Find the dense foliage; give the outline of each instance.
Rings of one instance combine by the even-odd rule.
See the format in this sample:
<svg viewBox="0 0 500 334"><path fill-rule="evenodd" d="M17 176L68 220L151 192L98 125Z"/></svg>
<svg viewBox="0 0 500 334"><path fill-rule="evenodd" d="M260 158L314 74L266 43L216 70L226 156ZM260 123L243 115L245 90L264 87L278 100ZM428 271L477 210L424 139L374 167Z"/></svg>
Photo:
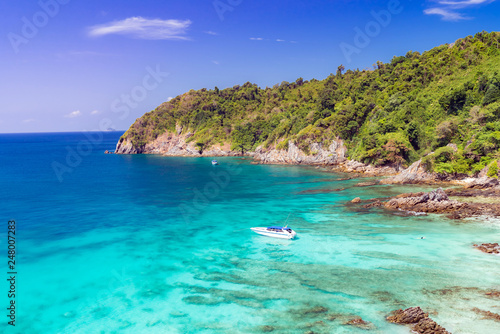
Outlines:
<svg viewBox="0 0 500 334"><path fill-rule="evenodd" d="M252 150L259 146L286 149L291 140L308 154L310 144L318 142L328 145L335 138L345 139L350 158L377 165L406 164L426 155L424 162L429 169L444 173L475 173L499 158L500 139L500 33L482 32L422 53L409 51L405 56L394 57L390 63L377 62L372 70L345 70L342 65L324 80L303 81L302 77L291 83L284 82L271 88L262 89L248 82L243 85L225 89L190 91L167 102L137 120L121 139L129 139L138 148L167 131L193 132L191 138L201 150L216 144L230 143L232 149L243 152ZM454 148L446 146L451 143L456 144Z"/></svg>

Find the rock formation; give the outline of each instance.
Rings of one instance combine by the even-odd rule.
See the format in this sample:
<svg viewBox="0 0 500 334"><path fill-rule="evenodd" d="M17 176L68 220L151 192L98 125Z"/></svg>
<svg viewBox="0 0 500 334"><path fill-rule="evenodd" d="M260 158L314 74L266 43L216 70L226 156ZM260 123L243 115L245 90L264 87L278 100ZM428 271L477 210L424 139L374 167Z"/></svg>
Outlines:
<svg viewBox="0 0 500 334"><path fill-rule="evenodd" d="M200 151L195 142L188 140L194 135L189 132L185 134L167 132L162 135L157 137L154 141L148 143L143 147L137 147L127 140L119 141L116 147L115 153L120 154L159 154L167 156L235 156L239 154L230 150L228 145L215 145L208 149Z"/></svg>
<svg viewBox="0 0 500 334"><path fill-rule="evenodd" d="M417 333L430 334L452 334L444 328L428 317L428 314L423 311L420 307L412 307L405 310L400 309L396 311L394 311L392 315L386 318L390 322L399 324L410 325L412 330Z"/></svg>
<svg viewBox="0 0 500 334"><path fill-rule="evenodd" d="M287 150L268 149L267 150L260 146L253 152L249 152L248 155L263 163L274 164L286 164L329 165L333 165L341 163L345 161L346 149L342 140L338 139L339 140L333 140L331 144L327 147L321 143L314 143L309 146L309 154L306 153L292 142L289 142Z"/></svg>
<svg viewBox="0 0 500 334"><path fill-rule="evenodd" d="M422 164L422 160L420 159L412 164L412 165L395 176L385 179L381 180L381 184L403 184L426 183L435 181L435 177L431 174L426 171Z"/></svg>
<svg viewBox="0 0 500 334"><path fill-rule="evenodd" d="M399 195L385 203L384 206L389 209L394 209L410 211L433 213L451 213L467 205L466 203L459 202L454 200L450 200L442 188L426 193L412 193Z"/></svg>
<svg viewBox="0 0 500 334"><path fill-rule="evenodd" d="M500 254L500 245L497 243L484 243L480 245L475 244L474 247L475 247L485 253L492 254Z"/></svg>
<svg viewBox="0 0 500 334"><path fill-rule="evenodd" d="M246 152L244 155L249 156L262 163L269 164L295 164L318 165L334 165L345 162L346 148L342 140L333 140L328 147L322 143L312 143L308 148L308 154L292 142L289 142L287 150L281 150L273 148L266 149L261 146L257 147L255 151ZM176 133L171 133L167 132L157 138L153 141L141 147L134 146L131 142L125 139L118 142L115 152L118 154L159 154L167 156L237 156L243 154L238 151L232 151L229 144L215 145L201 149L197 147L195 142L188 139L194 135L191 133L182 134L180 131Z"/></svg>

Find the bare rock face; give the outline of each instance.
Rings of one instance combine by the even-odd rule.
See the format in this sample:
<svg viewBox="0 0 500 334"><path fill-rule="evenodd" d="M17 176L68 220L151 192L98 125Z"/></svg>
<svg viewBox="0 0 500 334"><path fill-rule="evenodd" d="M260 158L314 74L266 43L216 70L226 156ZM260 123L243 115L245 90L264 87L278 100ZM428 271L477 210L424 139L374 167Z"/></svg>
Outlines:
<svg viewBox="0 0 500 334"><path fill-rule="evenodd" d="M367 165L363 163L353 160L348 160L338 166L334 167L334 171L342 172L347 173L356 173L363 174L367 176L381 176L394 175L399 172L399 166L393 166L375 167L371 165Z"/></svg>
<svg viewBox="0 0 500 334"><path fill-rule="evenodd" d="M200 152L199 148L195 146L195 143L187 140L194 135L190 132L181 135L182 128L177 128L175 133L171 133L167 132L158 137L153 141L148 143L143 147L134 147L131 142L125 139L125 140L118 142L115 153L120 154L139 154L143 153L150 154L159 154L169 156L222 156L237 155L237 153L230 151L229 147L213 146Z"/></svg>
<svg viewBox="0 0 500 334"><path fill-rule="evenodd" d="M500 183L498 179L490 178L484 176L474 180L465 186L465 188L472 189L485 189L494 187L499 185L499 183Z"/></svg>
<svg viewBox="0 0 500 334"><path fill-rule="evenodd" d="M133 146L132 143L126 140L118 142L115 151L115 153L120 154L138 154L143 153L142 150L139 149Z"/></svg>
<svg viewBox="0 0 500 334"><path fill-rule="evenodd" d="M392 315L386 318L390 322L399 324L410 325L412 330L417 333L432 334L452 334L444 328L428 317L428 314L423 311L420 307L412 307L405 310L400 309L396 311L394 311Z"/></svg>
<svg viewBox="0 0 500 334"><path fill-rule="evenodd" d="M127 139L118 141L115 152L118 154L159 154L169 156L235 156L242 155L242 152L231 151L229 144L219 145L214 145L210 147L206 147L201 150L196 146L194 141L188 139L194 135L191 133L182 134L182 128L178 127L174 133L167 132L158 137L153 141L148 143L143 147L136 147ZM318 165L335 165L344 162L347 150L342 140L338 139L332 141L328 147L323 143L312 143L309 147L309 152L307 153L302 150L293 142L289 142L288 150L266 149L259 147L253 152L246 152L245 155L250 156L261 163L276 164L295 164Z"/></svg>
<svg viewBox="0 0 500 334"><path fill-rule="evenodd" d="M398 175L380 181L383 184L406 184L423 183L435 181L435 177L431 174L426 171L421 162L421 159L414 163L409 167L398 174Z"/></svg>
<svg viewBox="0 0 500 334"><path fill-rule="evenodd" d="M294 142L290 141L288 144L288 150L283 150L271 149L267 150L260 146L253 152L249 152L248 155L263 163L270 164L296 164L319 165L331 165L340 163L345 161L346 149L342 140L338 139L333 141L329 146L325 146L324 143L314 143L309 146L309 154L306 153L297 146Z"/></svg>

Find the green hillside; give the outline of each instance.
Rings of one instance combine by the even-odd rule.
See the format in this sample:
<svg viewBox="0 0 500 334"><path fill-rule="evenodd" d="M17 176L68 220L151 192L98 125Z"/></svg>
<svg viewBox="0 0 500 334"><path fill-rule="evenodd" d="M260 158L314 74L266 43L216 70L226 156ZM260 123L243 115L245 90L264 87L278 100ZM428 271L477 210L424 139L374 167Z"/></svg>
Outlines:
<svg viewBox="0 0 500 334"><path fill-rule="evenodd" d="M167 102L138 119L119 141L127 140L140 149L166 131L174 132L177 126L182 128L183 133L191 132L195 135L190 138L201 151L215 144L231 143L231 149L242 152L250 151L261 145L267 148L287 149L290 140L309 155L309 144L316 142L327 143L338 137L344 139L351 159L376 165L399 164L406 165L435 150L434 154L423 158L429 169L449 173L474 173L499 158L500 135L500 33L482 32L422 53L409 51L406 55L393 58L390 63L377 62L372 70L345 70L342 65L332 74L322 81L315 80L305 81L301 78L292 83L286 82L264 89L250 83L225 89L190 91ZM458 150L446 145L451 143L457 145Z"/></svg>

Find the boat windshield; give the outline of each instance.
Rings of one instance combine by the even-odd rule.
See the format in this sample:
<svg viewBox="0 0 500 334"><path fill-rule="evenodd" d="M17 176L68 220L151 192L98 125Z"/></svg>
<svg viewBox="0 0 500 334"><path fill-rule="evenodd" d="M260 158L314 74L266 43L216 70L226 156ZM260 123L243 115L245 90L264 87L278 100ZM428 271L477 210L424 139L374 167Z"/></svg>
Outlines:
<svg viewBox="0 0 500 334"><path fill-rule="evenodd" d="M292 230L290 228L286 228L281 226L272 226L267 228L268 231L281 232L286 231L291 233Z"/></svg>

